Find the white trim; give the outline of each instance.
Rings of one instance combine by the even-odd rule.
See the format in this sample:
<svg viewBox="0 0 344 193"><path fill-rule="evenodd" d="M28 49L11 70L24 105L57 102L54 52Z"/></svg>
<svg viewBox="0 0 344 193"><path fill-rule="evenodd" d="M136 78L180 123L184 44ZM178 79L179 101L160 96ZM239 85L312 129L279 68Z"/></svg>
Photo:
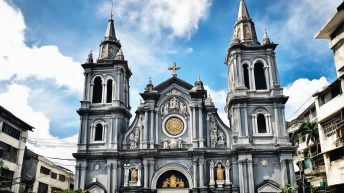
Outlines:
<svg viewBox="0 0 344 193"><path fill-rule="evenodd" d="M106 127L107 125L104 120L97 120L95 121L90 125L91 129L91 136L90 143L95 144L101 143L105 143L106 139L106 129L107 131ZM95 141L95 135L96 125L99 125L97 124L101 124L103 129L102 132L102 140L99 140Z"/></svg>
<svg viewBox="0 0 344 193"><path fill-rule="evenodd" d="M252 124L255 137L256 136L271 136L272 132L271 116L272 115L268 113L268 111L262 108L257 108L254 112L256 113L252 114ZM265 119L266 129L266 133L259 133L258 130L258 122L257 118L259 114L260 114L264 115Z"/></svg>
<svg viewBox="0 0 344 193"><path fill-rule="evenodd" d="M157 184L157 182L160 176L164 173L171 170L179 171L180 172L187 178L189 186L189 189L193 189L194 188L193 179L189 172L188 172L186 167L182 165L178 164L172 164L170 165L164 166L158 170L157 170L153 176L151 183L151 189L154 189L155 191Z"/></svg>
<svg viewBox="0 0 344 193"><path fill-rule="evenodd" d="M182 116L178 114L171 114L164 118L164 119L162 123L162 127L163 133L167 136L172 138L176 138L180 137L186 132L187 128L187 123L183 116ZM173 117L176 117L182 120L183 122L184 127L182 132L179 134L174 136L174 135L169 134L166 130L165 125L167 120L168 120Z"/></svg>

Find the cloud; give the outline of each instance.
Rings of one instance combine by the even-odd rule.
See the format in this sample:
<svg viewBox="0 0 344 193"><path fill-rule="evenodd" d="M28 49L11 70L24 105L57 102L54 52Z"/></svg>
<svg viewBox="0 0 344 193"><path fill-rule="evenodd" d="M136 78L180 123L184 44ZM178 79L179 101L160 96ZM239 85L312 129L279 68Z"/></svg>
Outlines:
<svg viewBox="0 0 344 193"><path fill-rule="evenodd" d="M286 105L286 117L289 121L290 120L298 116L304 110L313 102L314 102L314 98L311 96L317 91L330 84L329 83L328 80L324 77L320 77L322 78L310 80L305 78L301 78L288 85L284 88L284 94L289 97L289 99Z"/></svg>
<svg viewBox="0 0 344 193"><path fill-rule="evenodd" d="M159 37L168 34L172 37L190 37L198 28L199 22L207 17L209 8L211 4L211 0L176 0L172 1L168 0L144 0L140 1L132 0L128 0L124 1L116 1L114 10L115 16L125 23L125 27L133 28L145 34ZM111 3L112 2L106 1L99 6L98 11L108 17L108 13L110 13Z"/></svg>
<svg viewBox="0 0 344 193"><path fill-rule="evenodd" d="M214 103L216 108L218 109L218 113L222 121L228 126L229 126L229 122L227 116L224 109L226 104L227 91L225 90L215 90L211 88L207 85L205 85L205 88L208 92L213 100Z"/></svg>
<svg viewBox="0 0 344 193"><path fill-rule="evenodd" d="M8 101L10 102L0 104L5 108L18 117L35 128L33 132L29 132L29 139L27 140L27 144L28 148L32 150L36 153L45 156L62 158L73 159L72 154L74 152L76 152L76 147L77 135L62 139L55 137L51 135L49 130L50 120L43 112L37 112L30 106L28 101L30 97L34 91L27 87L15 83L8 86L6 91L0 94L0 101ZM68 168L73 171L74 167L73 166L74 162L68 161L57 161L62 165Z"/></svg>
<svg viewBox="0 0 344 193"><path fill-rule="evenodd" d="M25 38L24 36L26 27L23 16L20 10L17 10L6 3L6 1L0 1L0 25L4 27L0 31L0 65L1 69L0 74L0 80L7 80L14 76L18 79L24 80L29 77L33 76L41 80L51 78L55 80L57 85L64 85L77 92L81 92L83 79L82 69L79 63L69 57L63 56L55 45L48 45L40 47L35 46L29 47L25 45Z"/></svg>

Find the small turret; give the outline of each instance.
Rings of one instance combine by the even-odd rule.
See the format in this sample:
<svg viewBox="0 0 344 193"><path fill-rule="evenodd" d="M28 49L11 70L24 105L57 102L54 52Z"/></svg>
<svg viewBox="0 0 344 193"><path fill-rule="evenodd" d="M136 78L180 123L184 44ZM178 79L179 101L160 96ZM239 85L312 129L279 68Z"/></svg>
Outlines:
<svg viewBox="0 0 344 193"><path fill-rule="evenodd" d="M270 44L271 44L271 42L266 29L265 30L263 38L263 45Z"/></svg>
<svg viewBox="0 0 344 193"><path fill-rule="evenodd" d="M114 59L119 60L124 60L124 56L122 51L120 48L117 54L116 53L116 58Z"/></svg>
<svg viewBox="0 0 344 193"><path fill-rule="evenodd" d="M93 58L92 49L88 55L87 62L87 63L92 64L93 62Z"/></svg>

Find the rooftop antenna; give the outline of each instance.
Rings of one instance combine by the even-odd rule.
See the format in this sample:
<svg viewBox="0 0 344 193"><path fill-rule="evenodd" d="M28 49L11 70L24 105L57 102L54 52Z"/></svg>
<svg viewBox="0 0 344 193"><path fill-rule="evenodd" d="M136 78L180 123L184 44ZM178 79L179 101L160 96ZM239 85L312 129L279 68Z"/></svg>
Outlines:
<svg viewBox="0 0 344 193"><path fill-rule="evenodd" d="M113 0L112 0L111 13L110 19L111 18L112 20L113 16Z"/></svg>

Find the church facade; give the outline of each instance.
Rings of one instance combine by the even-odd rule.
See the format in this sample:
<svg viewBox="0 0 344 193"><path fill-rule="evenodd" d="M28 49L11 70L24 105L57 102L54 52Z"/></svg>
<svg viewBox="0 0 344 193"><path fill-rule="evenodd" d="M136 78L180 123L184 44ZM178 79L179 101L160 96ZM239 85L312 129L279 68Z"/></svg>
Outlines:
<svg viewBox="0 0 344 193"><path fill-rule="evenodd" d="M121 49L121 44L115 35L114 20L109 20L104 39L100 44L99 57L95 62L91 52L86 63L82 65L84 69L85 81L83 99L78 113L80 117L80 127L77 152L73 154L76 160L75 188L88 189L91 193L140 192L177 193L186 193L190 192L277 193L287 184L295 184L295 179L292 158L294 148L288 141L284 113L284 107L288 98L284 96L280 85L274 51L277 45L271 42L266 32L262 44L257 39L254 24L250 17L244 0L240 0L239 12L231 44L227 51L225 62L228 72L228 92L225 109L229 120L221 120L211 98L203 86L203 82L198 78L192 85L177 77L178 68L175 63L171 68L173 76L155 87L150 80L140 95L143 99L135 113L134 119L130 125L131 114L129 100L130 96L129 81L132 73ZM229 128L223 121L229 122Z"/></svg>

